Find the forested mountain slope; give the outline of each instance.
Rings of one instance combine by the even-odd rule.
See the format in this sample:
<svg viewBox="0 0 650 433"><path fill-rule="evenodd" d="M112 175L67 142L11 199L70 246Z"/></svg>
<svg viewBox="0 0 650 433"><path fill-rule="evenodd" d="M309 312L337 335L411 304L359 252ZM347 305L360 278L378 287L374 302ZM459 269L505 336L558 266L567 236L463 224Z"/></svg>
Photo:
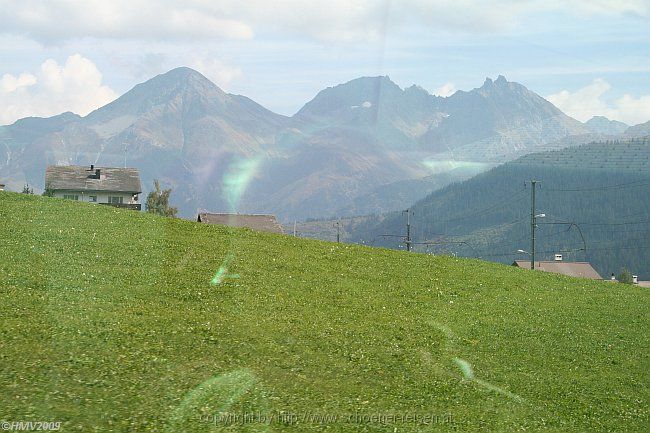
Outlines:
<svg viewBox="0 0 650 433"><path fill-rule="evenodd" d="M415 250L475 256L506 263L518 258L527 259L528 255L516 253L520 249L530 251L531 180L538 180L536 214L545 213L547 217L539 219L536 250L538 259L550 259L555 252L562 252L566 260L589 261L605 277L625 266L641 278L650 279L650 151L650 140L646 139L597 143L557 151L531 154L460 183L451 185L430 195L412 206L411 230L414 242L435 242L435 245L415 244ZM400 212L370 218L353 232L349 240L403 249L403 238L382 235L404 235L406 218Z"/></svg>

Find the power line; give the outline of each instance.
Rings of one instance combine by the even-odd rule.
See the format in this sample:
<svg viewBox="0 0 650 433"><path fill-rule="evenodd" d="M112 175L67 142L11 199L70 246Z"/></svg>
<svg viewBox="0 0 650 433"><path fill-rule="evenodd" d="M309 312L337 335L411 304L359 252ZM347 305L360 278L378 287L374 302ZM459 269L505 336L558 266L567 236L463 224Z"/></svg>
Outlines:
<svg viewBox="0 0 650 433"><path fill-rule="evenodd" d="M646 216L647 212L639 212L619 217L615 222L609 221L585 222L577 222L564 219L561 219L555 215L548 213L546 215L555 218L555 221L539 223L539 224L546 225L565 224L569 225L571 224L587 226L619 226L634 225L641 224L650 223L650 220L632 221L619 221L622 219L643 214Z"/></svg>
<svg viewBox="0 0 650 433"><path fill-rule="evenodd" d="M523 200L526 197L522 197L522 198L515 201L511 200L526 190L526 188L522 188L511 195L505 200L500 201L495 204L483 209L479 209L474 211L470 214L455 218L451 218L446 220L437 221L437 223L445 223L459 221L474 217L475 216L480 214L484 214L489 212L500 207L509 202L513 204Z"/></svg>
<svg viewBox="0 0 650 433"><path fill-rule="evenodd" d="M573 192L596 191L600 191L614 189L630 188L650 185L650 179L644 179L620 184L610 185L606 185L598 187L588 188L561 189L545 189L546 192Z"/></svg>
<svg viewBox="0 0 650 433"><path fill-rule="evenodd" d="M643 229L633 229L628 226L622 226L616 229L602 230L596 233L603 235L607 234L610 236L619 236L623 234L646 233L650 231L650 227ZM589 233L593 234L593 231L586 231Z"/></svg>
<svg viewBox="0 0 650 433"><path fill-rule="evenodd" d="M639 245L623 247L595 248L590 248L589 250L590 252L597 251L613 251L615 252L621 250L639 250L646 249L650 248L650 245L643 245L639 244ZM583 248L574 248L572 249L557 250L541 251L543 252L538 251L537 254L543 254L566 253L570 253L583 251ZM516 254L512 252L502 252L498 253L488 254L483 254L482 257L499 257L512 256Z"/></svg>
<svg viewBox="0 0 650 433"><path fill-rule="evenodd" d="M596 226L620 226L629 225L646 224L650 223L650 220L644 220L642 221L626 222L622 222L614 223L610 222L606 223L602 222L578 222L574 224Z"/></svg>
<svg viewBox="0 0 650 433"><path fill-rule="evenodd" d="M507 240L494 244L489 244L485 247L493 247L497 246L498 247L506 245L515 245L521 242L526 240L530 240L530 235L528 235L515 240ZM570 228L558 231L554 233L544 236L544 243L549 239L551 239L568 232L571 230L571 226ZM509 253L503 253L503 255L511 255L516 253L511 252ZM490 253L489 256L493 256ZM499 254L501 253L496 253Z"/></svg>
<svg viewBox="0 0 650 433"><path fill-rule="evenodd" d="M646 215L650 212L647 210L643 211L637 212L630 214L629 214L619 217L621 219L628 218L633 216Z"/></svg>
<svg viewBox="0 0 650 433"><path fill-rule="evenodd" d="M453 245L462 244L466 245L471 248L474 252L476 258L479 258L477 250L469 243L465 241L436 241L434 242L415 242L412 244L424 245L428 245L426 246L433 245L433 246L440 245Z"/></svg>
<svg viewBox="0 0 650 433"><path fill-rule="evenodd" d="M522 216L513 221L499 225L498 227L502 230L512 226L526 221L523 221L529 217L527 216ZM439 233L434 233L427 235L430 236L453 237L463 237L472 236L472 234L466 234L468 233L463 234Z"/></svg>
<svg viewBox="0 0 650 433"><path fill-rule="evenodd" d="M589 243L592 244L602 244L613 243L611 244L618 243L628 243L634 241L643 241L650 240L650 237L646 237L642 238L629 238L619 239L607 240L593 241Z"/></svg>
<svg viewBox="0 0 650 433"><path fill-rule="evenodd" d="M640 244L638 245L618 247L612 247L604 248L606 247L594 248L590 248L590 252L595 251L609 251L632 250L637 250L650 248L650 245L644 245ZM572 252L581 251L581 249L575 249L566 251L564 252Z"/></svg>
<svg viewBox="0 0 650 433"><path fill-rule="evenodd" d="M562 219L552 214L549 213L546 215L557 219L554 221L538 223L546 225L561 224L569 224L605 226L615 226L630 225L650 223L650 220L632 221L621 221L619 220L630 216L634 216L636 214L632 214L621 217L614 222L609 221L603 222L604 221L590 222L579 222Z"/></svg>

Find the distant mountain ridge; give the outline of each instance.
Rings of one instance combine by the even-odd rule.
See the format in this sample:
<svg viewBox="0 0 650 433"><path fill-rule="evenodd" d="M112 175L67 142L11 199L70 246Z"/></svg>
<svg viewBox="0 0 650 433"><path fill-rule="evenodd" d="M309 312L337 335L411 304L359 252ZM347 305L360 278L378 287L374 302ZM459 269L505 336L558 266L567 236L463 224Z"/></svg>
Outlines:
<svg viewBox="0 0 650 433"><path fill-rule="evenodd" d="M482 87L467 92L459 91L445 100L445 118L437 128L433 128L420 140L423 144L436 147L439 151L462 152L465 159L472 155L477 144L485 151L505 157L519 148L525 148L554 141L569 135L583 134L588 132L581 123L567 116L552 104L520 84L507 81L501 74L495 81L487 78Z"/></svg>
<svg viewBox="0 0 650 433"><path fill-rule="evenodd" d="M632 126L628 128L625 132L627 136L637 137L650 136L650 121L644 123Z"/></svg>
<svg viewBox="0 0 650 433"><path fill-rule="evenodd" d="M603 116L595 116L588 120L585 124L589 131L594 133L615 135L624 133L630 126L620 121L611 120Z"/></svg>
<svg viewBox="0 0 650 433"><path fill-rule="evenodd" d="M587 128L520 84L509 82L502 75L494 81L488 78L480 88L446 97L433 96L417 85L402 89L387 77L363 77L321 91L291 118L276 114L244 96L228 94L198 72L188 68L178 68L139 84L116 100L82 118L69 112L46 119L28 118L0 128L0 181L18 190L25 181L37 189L42 186L46 164L94 164L138 167L147 190L155 178L174 190L172 198L184 217L193 217L197 210L229 211L228 192L223 177L243 160L255 162L238 206L240 212L276 213L283 220L389 211L451 182L465 179L481 171L537 149L560 148L590 140L595 135Z"/></svg>

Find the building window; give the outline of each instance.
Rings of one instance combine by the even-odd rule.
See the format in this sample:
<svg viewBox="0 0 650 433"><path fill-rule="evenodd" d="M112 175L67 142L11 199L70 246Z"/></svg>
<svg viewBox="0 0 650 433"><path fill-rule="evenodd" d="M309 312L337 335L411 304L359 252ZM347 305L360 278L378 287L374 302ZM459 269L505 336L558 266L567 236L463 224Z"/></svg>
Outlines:
<svg viewBox="0 0 650 433"><path fill-rule="evenodd" d="M79 198L79 196L74 194L64 194L64 199L74 200L78 200Z"/></svg>
<svg viewBox="0 0 650 433"><path fill-rule="evenodd" d="M121 196L109 196L108 199L108 203L113 204L122 204L123 202L123 197Z"/></svg>
<svg viewBox="0 0 650 433"><path fill-rule="evenodd" d="M90 195L89 197L89 201L92 202L97 202L97 196L95 195Z"/></svg>

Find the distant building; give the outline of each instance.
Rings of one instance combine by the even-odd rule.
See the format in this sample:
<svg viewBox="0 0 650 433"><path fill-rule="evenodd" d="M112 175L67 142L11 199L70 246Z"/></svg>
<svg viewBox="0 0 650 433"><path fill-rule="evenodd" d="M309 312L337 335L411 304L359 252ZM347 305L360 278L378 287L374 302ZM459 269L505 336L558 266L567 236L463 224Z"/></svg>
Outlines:
<svg viewBox="0 0 650 433"><path fill-rule="evenodd" d="M5 185L6 184L0 183L0 191L4 191Z"/></svg>
<svg viewBox="0 0 650 433"><path fill-rule="evenodd" d="M645 281L639 280L637 275L633 275L632 278L632 284L641 287L650 287L650 281Z"/></svg>
<svg viewBox="0 0 650 433"><path fill-rule="evenodd" d="M142 210L137 196L142 192L139 172L136 168L97 167L91 166L47 166L45 177L45 189L52 191L54 197L101 204L137 210Z"/></svg>
<svg viewBox="0 0 650 433"><path fill-rule="evenodd" d="M566 262L559 260L552 261L535 261L535 269L541 271L555 273L574 277L578 277L598 280L602 280L602 278L592 266L587 262ZM531 265L531 261L516 260L512 265L522 268L530 269Z"/></svg>
<svg viewBox="0 0 650 433"><path fill-rule="evenodd" d="M283 234L284 233L282 227L274 215L248 214L235 214L213 213L198 213L197 222L236 227L244 227L259 231Z"/></svg>

